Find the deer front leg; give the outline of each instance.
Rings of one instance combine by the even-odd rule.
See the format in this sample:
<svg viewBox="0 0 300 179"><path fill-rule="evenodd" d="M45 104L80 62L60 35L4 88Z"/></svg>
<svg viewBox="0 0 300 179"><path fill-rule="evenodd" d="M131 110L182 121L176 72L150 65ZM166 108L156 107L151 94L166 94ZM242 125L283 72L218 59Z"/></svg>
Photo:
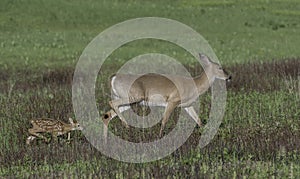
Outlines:
<svg viewBox="0 0 300 179"><path fill-rule="evenodd" d="M202 124L201 125L201 121L193 106L188 107L184 108L186 111L198 125L200 128Z"/></svg>
<svg viewBox="0 0 300 179"><path fill-rule="evenodd" d="M163 130L165 127L165 125L169 119L170 116L173 111L176 107L178 103L173 102L169 102L166 107L163 115L163 118L162 122L159 136L162 137Z"/></svg>

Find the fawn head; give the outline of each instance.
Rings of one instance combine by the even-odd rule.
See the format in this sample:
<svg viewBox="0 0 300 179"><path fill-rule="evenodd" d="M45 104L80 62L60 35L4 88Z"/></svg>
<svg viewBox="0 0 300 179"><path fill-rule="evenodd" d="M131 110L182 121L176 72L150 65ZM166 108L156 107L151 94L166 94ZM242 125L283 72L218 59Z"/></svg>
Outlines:
<svg viewBox="0 0 300 179"><path fill-rule="evenodd" d="M69 121L72 127L72 130L82 130L83 129L78 122L74 122L72 118L69 118Z"/></svg>

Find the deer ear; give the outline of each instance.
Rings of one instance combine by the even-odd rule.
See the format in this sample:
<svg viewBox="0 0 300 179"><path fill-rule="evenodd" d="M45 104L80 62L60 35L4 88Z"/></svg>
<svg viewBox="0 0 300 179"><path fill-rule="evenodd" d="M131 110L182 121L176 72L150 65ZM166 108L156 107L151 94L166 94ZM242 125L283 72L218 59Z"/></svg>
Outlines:
<svg viewBox="0 0 300 179"><path fill-rule="evenodd" d="M211 62L209 58L209 57L206 56L206 55L199 53L199 57L201 62L203 62L203 65L206 66L210 64Z"/></svg>
<svg viewBox="0 0 300 179"><path fill-rule="evenodd" d="M69 118L69 121L72 125L74 123L72 118Z"/></svg>

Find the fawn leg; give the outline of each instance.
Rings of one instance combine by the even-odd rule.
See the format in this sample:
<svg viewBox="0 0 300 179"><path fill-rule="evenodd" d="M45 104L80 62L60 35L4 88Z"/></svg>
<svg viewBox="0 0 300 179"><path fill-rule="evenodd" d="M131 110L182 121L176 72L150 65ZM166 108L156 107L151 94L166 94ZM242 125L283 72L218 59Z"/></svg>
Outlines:
<svg viewBox="0 0 300 179"><path fill-rule="evenodd" d="M26 140L26 144L29 145L31 141L32 141L37 137L33 136L28 136L28 138Z"/></svg>
<svg viewBox="0 0 300 179"><path fill-rule="evenodd" d="M47 142L48 139L44 136L39 133L40 131L33 129L29 129L28 131L30 134L39 138L41 138L45 140Z"/></svg>
<svg viewBox="0 0 300 179"><path fill-rule="evenodd" d="M51 133L52 137L51 139L56 143L58 143L58 136L64 134L58 131L56 131ZM50 141L51 140L47 141L50 142Z"/></svg>
<svg viewBox="0 0 300 179"><path fill-rule="evenodd" d="M70 132L68 132L68 136L67 140L70 141Z"/></svg>

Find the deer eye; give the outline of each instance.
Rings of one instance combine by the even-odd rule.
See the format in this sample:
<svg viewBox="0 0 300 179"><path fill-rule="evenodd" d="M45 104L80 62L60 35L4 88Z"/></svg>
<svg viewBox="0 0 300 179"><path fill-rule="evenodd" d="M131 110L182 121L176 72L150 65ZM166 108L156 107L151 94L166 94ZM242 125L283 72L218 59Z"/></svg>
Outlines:
<svg viewBox="0 0 300 179"><path fill-rule="evenodd" d="M219 67L219 70L223 70L222 67Z"/></svg>

